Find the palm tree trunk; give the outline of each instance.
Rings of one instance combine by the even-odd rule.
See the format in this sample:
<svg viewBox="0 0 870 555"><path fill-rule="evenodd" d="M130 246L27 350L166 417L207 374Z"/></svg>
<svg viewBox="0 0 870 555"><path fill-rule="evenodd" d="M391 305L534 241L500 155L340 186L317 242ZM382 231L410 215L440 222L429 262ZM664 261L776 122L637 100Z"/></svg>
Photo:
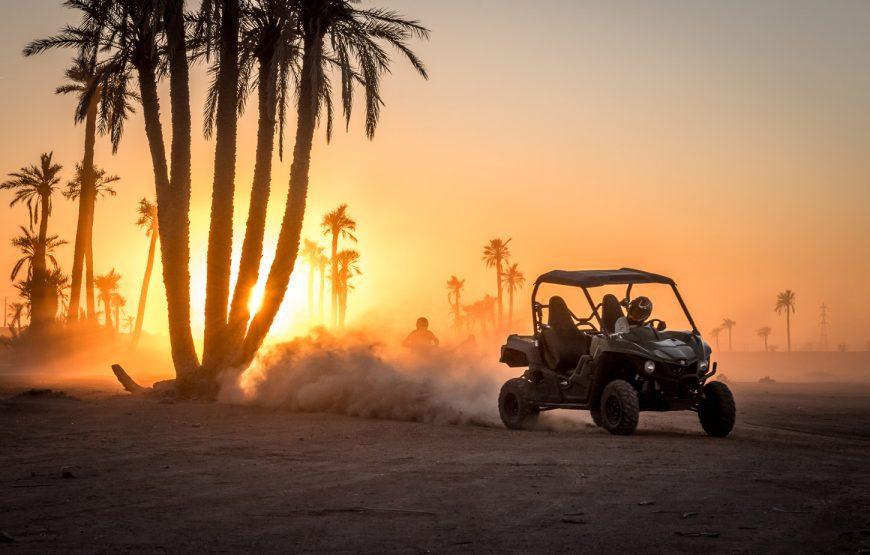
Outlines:
<svg viewBox="0 0 870 555"><path fill-rule="evenodd" d="M319 289L319 300L318 304L319 318L320 323L323 323L324 315L324 301L325 279L325 266L320 266L319 269L320 278Z"/></svg>
<svg viewBox="0 0 870 555"><path fill-rule="evenodd" d="M259 111L255 162L248 216L236 283L232 301L229 319L229 333L234 344L239 345L243 339L246 327L250 318L249 305L252 291L259 278L259 267L262 256L267 210L270 193L273 148L276 122L275 115L277 105L276 66L273 51L259 59L258 104Z"/></svg>
<svg viewBox="0 0 870 555"><path fill-rule="evenodd" d="M307 195L311 149L316 123L316 110L319 97L321 73L321 56L323 44L323 33L317 30L307 32L304 38L304 55L300 77L297 112L297 128L293 158L290 171L290 183L284 215L273 262L267 281L262 305L252 320L241 351L235 358L236 366L244 367L250 363L266 336L283 299L297 257Z"/></svg>
<svg viewBox="0 0 870 555"><path fill-rule="evenodd" d="M98 102L98 95L94 95L89 105L85 120L84 156L82 160L81 189L79 197L77 223L74 247L68 314L68 320L73 321L78 320L82 283L82 278L85 254L85 247L89 233L88 227L91 220L89 216L90 200L94 193L94 151L96 132L96 121Z"/></svg>
<svg viewBox="0 0 870 555"><path fill-rule="evenodd" d="M213 187L207 253L207 265L203 365L209 373L218 371L225 354L230 282L233 232L233 204L236 156L238 90L239 20L239 0L221 0L220 62L217 79L218 93Z"/></svg>
<svg viewBox="0 0 870 555"><path fill-rule="evenodd" d="M732 331L730 327L728 328L729 342L729 351L730 353L733 349L732 348Z"/></svg>
<svg viewBox="0 0 870 555"><path fill-rule="evenodd" d="M791 346L790 323L790 307L786 306L787 326L787 352L791 353Z"/></svg>
<svg viewBox="0 0 870 555"><path fill-rule="evenodd" d="M46 246L49 211L49 197L46 193L40 196L40 216L37 243L34 250L33 264L33 271L31 283L31 330L38 332L48 327L50 318L48 304Z"/></svg>
<svg viewBox="0 0 870 555"><path fill-rule="evenodd" d="M503 319L503 305L502 282L502 270L501 259L496 261L497 281L497 292L498 314L498 323L501 328Z"/></svg>
<svg viewBox="0 0 870 555"><path fill-rule="evenodd" d="M112 329L111 307L110 302L107 298L103 298L104 312L104 326L107 328Z"/></svg>
<svg viewBox="0 0 870 555"><path fill-rule="evenodd" d="M150 282L156 250L157 240L157 231L152 229L147 262L139 299L135 324L131 341L134 348L137 346L141 333L147 299L148 290Z"/></svg>
<svg viewBox="0 0 870 555"><path fill-rule="evenodd" d="M766 334L764 337L764 351L767 352L768 350L768 338Z"/></svg>
<svg viewBox="0 0 870 555"><path fill-rule="evenodd" d="M345 327L346 316L347 300L347 285L343 284L339 293L339 328L343 330Z"/></svg>
<svg viewBox="0 0 870 555"><path fill-rule="evenodd" d="M314 288L315 268L313 264L309 267L308 290L308 311L309 317L312 321L314 317Z"/></svg>
<svg viewBox="0 0 870 555"><path fill-rule="evenodd" d="M91 196L91 206L88 223L86 229L85 252L85 278L87 318L90 321L96 321L96 304L94 282L94 264L93 260L92 229L92 224L93 206L95 202L95 196Z"/></svg>
<svg viewBox="0 0 870 555"><path fill-rule="evenodd" d="M159 106L154 65L150 63L142 64L137 68L146 134L152 159L158 208L158 226L160 237L163 277L167 300L169 331L172 356L177 376L182 379L190 377L198 366L198 362L190 325L189 222L190 176L190 125L189 92L187 77L187 61L183 35L183 20L180 15L181 0L171 0L168 7L175 15L167 20L170 72L170 90L172 110L172 143L173 179L171 189L159 112ZM178 39L178 26L182 32Z"/></svg>
<svg viewBox="0 0 870 555"><path fill-rule="evenodd" d="M337 321L338 293L338 263L337 259L338 241L338 231L333 231L331 246L331 325L336 327Z"/></svg>
<svg viewBox="0 0 870 555"><path fill-rule="evenodd" d="M509 302L508 321L507 323L509 328L512 325L513 319L514 292L513 286L509 286L508 290Z"/></svg>

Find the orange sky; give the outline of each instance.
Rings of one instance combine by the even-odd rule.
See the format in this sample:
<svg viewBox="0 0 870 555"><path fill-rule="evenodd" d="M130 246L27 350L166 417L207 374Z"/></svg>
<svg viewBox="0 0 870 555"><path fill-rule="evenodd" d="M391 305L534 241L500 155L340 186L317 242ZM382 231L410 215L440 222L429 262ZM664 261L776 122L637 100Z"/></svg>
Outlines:
<svg viewBox="0 0 870 555"><path fill-rule="evenodd" d="M318 220L324 211L346 201L358 222L363 274L350 298L350 319L395 315L410 327L418 314L429 315L437 332L448 323L444 283L454 273L467 279L469 301L493 292L495 279L480 261L481 247L490 236L511 236L514 258L530 279L551 268L575 269L631 265L674 276L704 332L727 316L737 321L734 348L758 349L755 328L773 325L772 343L784 348L784 323L772 311L776 292L789 287L798 293L794 335L797 346L818 339L817 308L824 301L832 308L831 341L860 348L870 339L870 310L865 277L870 271L870 196L868 150L870 131L870 4L858 1L829 4L802 1L705 3L683 2L530 2L393 0L379 3L420 19L433 30L431 43L415 45L432 73L427 83L400 63L384 85L385 111L375 141L365 140L359 120L327 146L319 132L313 155L306 237L319 237ZM70 55L60 52L25 60L19 54L27 40L53 32L74 16L51 2L5 0L0 7L0 172L12 171L52 149L68 175L81 156L83 128L72 125L73 99L53 95ZM123 275L122 292L135 307L148 239L133 225L137 198L153 195L153 182L140 114L129 122L120 152L113 157L104 138L98 141L97 163L122 177L118 196L98 205L95 254L99 274L114 266ZM214 144L198 136L194 145L193 270L195 282L202 283ZM254 155L254 103L240 126L236 213L237 242L241 240ZM298 271L274 332L291 333L304 317L306 270ZM269 226L276 231L286 190L289 161L276 162ZM144 327L159 334L166 326L159 266ZM75 205L58 198L50 230L73 240ZM11 237L25 216L24 209L4 209L0 237ZM195 124L199 126L205 78L200 68L193 81ZM15 252L0 249L0 269L12 268ZM60 258L68 270L73 252L66 246ZM11 285L0 279L2 294L13 297ZM201 307L201 286L194 286L194 301ZM196 308L194 325L201 326L201 308ZM527 287L517 304L526 306Z"/></svg>

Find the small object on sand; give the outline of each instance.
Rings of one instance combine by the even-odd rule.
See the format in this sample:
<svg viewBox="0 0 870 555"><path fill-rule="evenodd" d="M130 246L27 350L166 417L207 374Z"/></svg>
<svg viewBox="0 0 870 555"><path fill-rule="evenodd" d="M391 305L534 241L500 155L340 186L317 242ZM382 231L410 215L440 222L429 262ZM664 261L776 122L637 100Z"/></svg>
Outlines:
<svg viewBox="0 0 870 555"><path fill-rule="evenodd" d="M61 469L61 477L64 479L70 479L75 478L75 476L71 470L67 467Z"/></svg>
<svg viewBox="0 0 870 555"><path fill-rule="evenodd" d="M645 500L643 501L641 501L637 504L640 506L648 506L655 505L655 501Z"/></svg>
<svg viewBox="0 0 870 555"><path fill-rule="evenodd" d="M0 543L12 543L16 540L13 537L4 531L0 531Z"/></svg>
<svg viewBox="0 0 870 555"><path fill-rule="evenodd" d="M696 516L699 514L696 512L686 512L681 514L681 519L685 519Z"/></svg>
<svg viewBox="0 0 870 555"><path fill-rule="evenodd" d="M695 537L714 538L718 538L721 534L718 532L688 532L676 531L676 535L684 537Z"/></svg>
<svg viewBox="0 0 870 555"><path fill-rule="evenodd" d="M586 521L576 518L563 518L562 521L563 523L574 524L586 524Z"/></svg>

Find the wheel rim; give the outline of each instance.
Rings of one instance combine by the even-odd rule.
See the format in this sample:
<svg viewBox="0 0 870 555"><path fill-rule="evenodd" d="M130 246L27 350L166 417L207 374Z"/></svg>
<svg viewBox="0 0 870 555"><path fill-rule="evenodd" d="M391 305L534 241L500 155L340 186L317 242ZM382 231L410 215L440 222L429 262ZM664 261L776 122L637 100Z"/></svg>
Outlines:
<svg viewBox="0 0 870 555"><path fill-rule="evenodd" d="M516 395L512 394L506 394L504 401L504 411L505 415L511 418L515 418L519 412L519 402Z"/></svg>
<svg viewBox="0 0 870 555"><path fill-rule="evenodd" d="M616 397L612 396L607 398L605 405L605 412L608 422L613 423L617 423L620 421L622 413L622 408L619 401Z"/></svg>

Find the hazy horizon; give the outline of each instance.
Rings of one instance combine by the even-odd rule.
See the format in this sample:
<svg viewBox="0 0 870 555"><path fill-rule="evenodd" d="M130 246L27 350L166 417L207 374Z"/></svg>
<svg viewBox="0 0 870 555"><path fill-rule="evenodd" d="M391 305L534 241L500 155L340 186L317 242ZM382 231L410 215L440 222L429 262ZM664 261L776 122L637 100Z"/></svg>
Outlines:
<svg viewBox="0 0 870 555"><path fill-rule="evenodd" d="M344 202L358 222L363 272L349 301L349 321L371 314L410 329L416 316L426 314L438 330L446 331L448 310L445 283L452 273L466 279L466 302L494 293L495 275L480 261L483 244L492 237L513 237L510 250L529 282L546 270L634 266L675 277L704 333L728 317L735 319L734 349L758 349L757 327L772 326L771 343L785 349L785 323L773 310L777 292L790 288L798 294L792 341L797 348L818 338L818 308L824 301L831 309L830 343L865 349L870 336L870 301L863 295L870 266L869 169L864 155L870 132L870 4L854 1L831 6L816 2L649 3L396 1L383 4L421 21L433 30L430 42L414 45L432 73L427 83L399 63L384 87L385 110L374 141L365 140L358 111L347 134L339 124L330 146L319 129L313 150L309 204L303 236L325 242L318 229L321 214ZM64 168L64 184L80 160L84 129L73 124L74 99L53 94L73 53L60 51L25 60L20 50L31 39L51 34L78 15L54 4L7 0L0 3L1 174L35 162L41 152L52 151ZM117 196L99 202L94 226L97 274L114 267L124 276L121 291L132 305L138 296L148 243L144 233L134 226L137 199L154 196L153 176L139 109L128 123L118 155L113 156L106 138L98 138L96 164L122 177ZM194 328L201 330L205 255L214 143L201 135L201 106L207 81L202 66L192 76L194 123L192 229ZM256 103L251 101L240 125L235 213L236 245L241 243L253 165ZM299 331L305 319L307 270L300 261L272 336ZM266 247L268 264L286 194L289 157L275 164ZM0 224L0 270L8 272L17 256L7 244L25 219L26 209L15 207ZM144 329L163 334L167 322L158 262ZM73 241L76 204L57 198L49 230ZM70 244L59 251L60 264L69 272L73 250ZM527 315L528 284L518 294L517 309ZM2 279L0 294L16 297L10 281ZM165 82L161 89L164 118L169 113ZM292 144L293 120L285 138Z"/></svg>

